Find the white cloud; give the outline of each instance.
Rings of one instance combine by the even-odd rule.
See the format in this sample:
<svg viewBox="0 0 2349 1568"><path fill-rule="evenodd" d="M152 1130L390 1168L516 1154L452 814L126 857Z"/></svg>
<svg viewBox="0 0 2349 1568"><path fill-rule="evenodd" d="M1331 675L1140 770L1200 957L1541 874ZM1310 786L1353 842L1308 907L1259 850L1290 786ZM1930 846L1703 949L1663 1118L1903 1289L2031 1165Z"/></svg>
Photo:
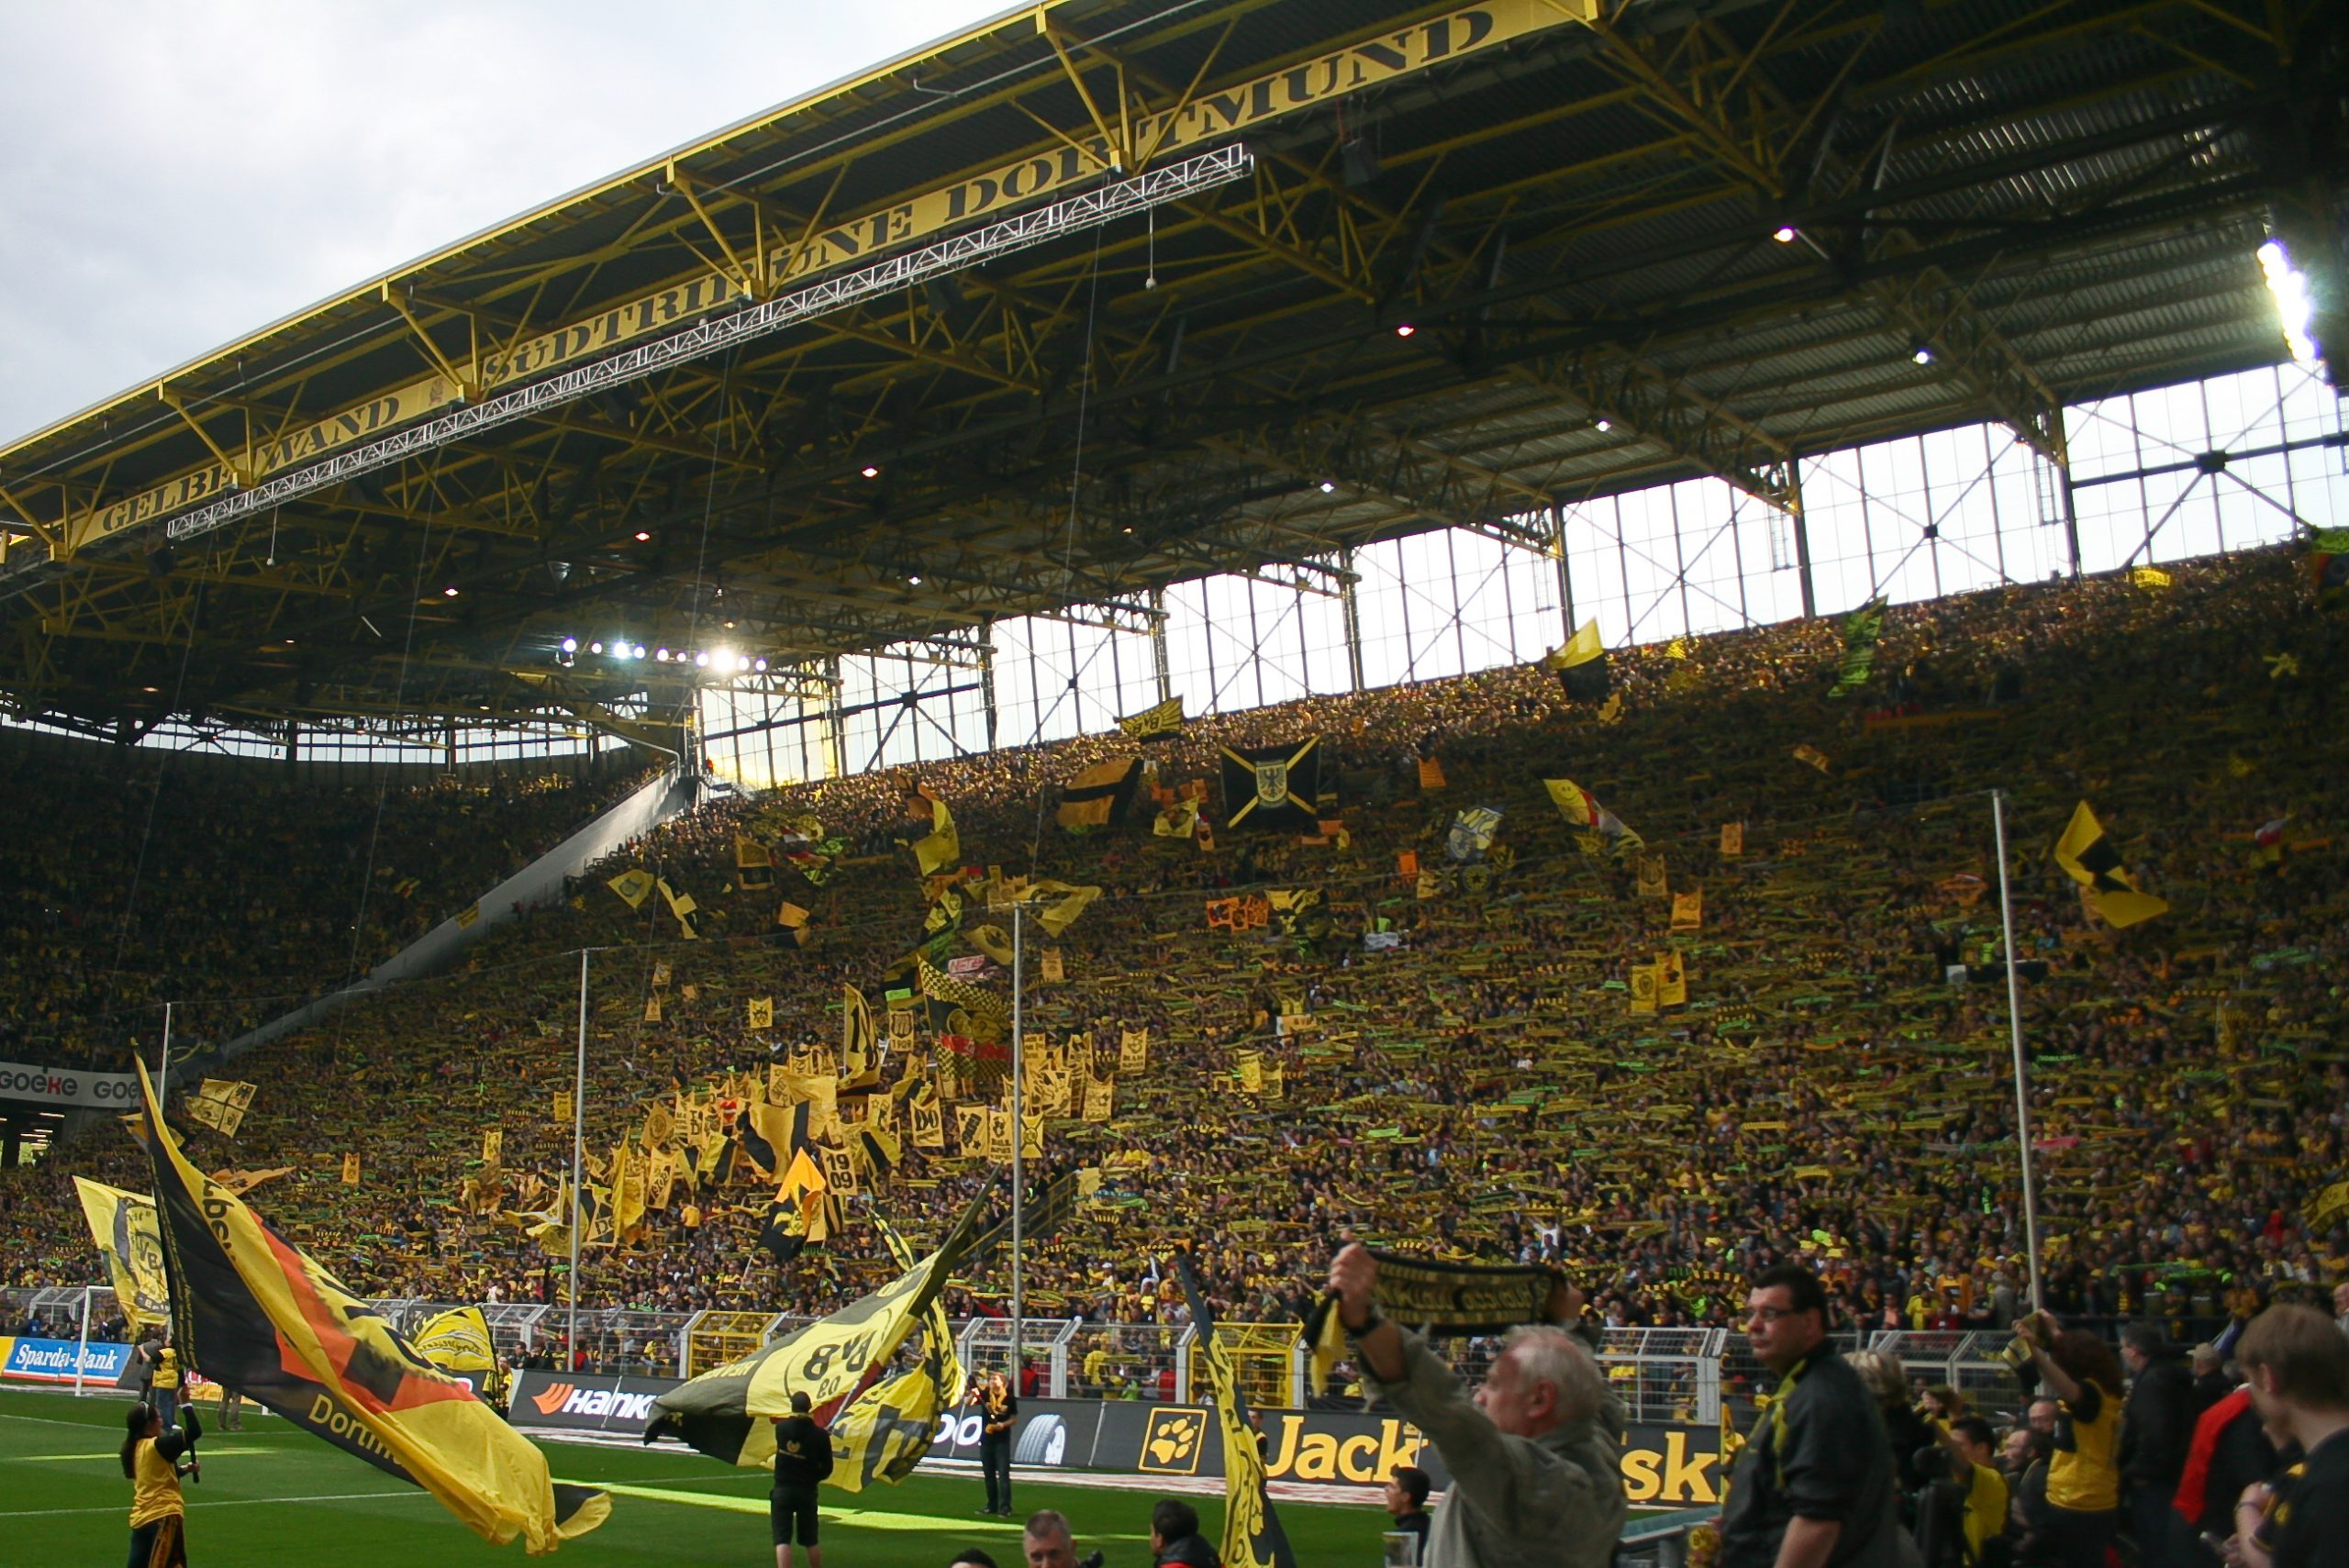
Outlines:
<svg viewBox="0 0 2349 1568"><path fill-rule="evenodd" d="M83 0L72 6L0 6L0 56L16 63L0 111L0 445L386 269L633 163L1002 9L1001 0L896 0L838 6L800 0L710 0L674 9L607 0L417 0L391 10L337 0Z"/></svg>

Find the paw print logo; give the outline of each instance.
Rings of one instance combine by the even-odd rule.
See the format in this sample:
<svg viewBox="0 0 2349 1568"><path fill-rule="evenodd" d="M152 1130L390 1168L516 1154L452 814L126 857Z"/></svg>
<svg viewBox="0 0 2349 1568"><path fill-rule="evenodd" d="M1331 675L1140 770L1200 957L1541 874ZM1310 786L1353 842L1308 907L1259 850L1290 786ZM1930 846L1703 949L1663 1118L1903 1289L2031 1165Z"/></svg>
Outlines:
<svg viewBox="0 0 2349 1568"><path fill-rule="evenodd" d="M1144 1437L1140 1469L1149 1473L1196 1474L1206 1429L1206 1411L1178 1408L1152 1411Z"/></svg>

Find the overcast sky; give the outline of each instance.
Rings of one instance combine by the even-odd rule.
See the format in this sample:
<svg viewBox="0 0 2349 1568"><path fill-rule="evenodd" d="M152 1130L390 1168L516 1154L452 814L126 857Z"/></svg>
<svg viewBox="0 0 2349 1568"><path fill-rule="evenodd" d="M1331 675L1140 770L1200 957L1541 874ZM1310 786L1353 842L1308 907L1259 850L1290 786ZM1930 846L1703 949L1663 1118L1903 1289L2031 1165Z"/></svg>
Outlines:
<svg viewBox="0 0 2349 1568"><path fill-rule="evenodd" d="M0 446L425 251L834 79L1007 8L1009 0L705 0L681 8L616 0L414 0L392 8L336 0L80 0L71 5L0 0L0 56L13 66L0 101Z"/></svg>

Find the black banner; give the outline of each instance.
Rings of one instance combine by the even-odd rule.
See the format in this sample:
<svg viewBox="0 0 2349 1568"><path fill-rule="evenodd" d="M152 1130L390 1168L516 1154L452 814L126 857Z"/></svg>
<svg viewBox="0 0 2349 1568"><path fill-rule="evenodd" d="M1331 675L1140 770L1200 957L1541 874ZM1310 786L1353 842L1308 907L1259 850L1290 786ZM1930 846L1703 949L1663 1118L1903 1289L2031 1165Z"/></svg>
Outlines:
<svg viewBox="0 0 2349 1568"><path fill-rule="evenodd" d="M1023 1399L1013 1436L1013 1462L1019 1465L1220 1479L1223 1472L1222 1440L1210 1407L1137 1401ZM1451 1485L1451 1474L1431 1442L1395 1414L1271 1409L1260 1412L1268 1479L1373 1486L1405 1464L1423 1469L1439 1490ZM510 1413L516 1425L632 1432L641 1430L654 1396L678 1385L674 1379L518 1373ZM1627 1496L1635 1506L1672 1507L1718 1503L1722 1476L1716 1428L1704 1425L1654 1425L1630 1429L1623 1465ZM930 1457L975 1461L979 1456L980 1421L975 1407L964 1404L943 1415Z"/></svg>
<svg viewBox="0 0 2349 1568"><path fill-rule="evenodd" d="M654 1414L652 1400L679 1385L679 1380L655 1377L565 1373L527 1370L516 1374L507 1417L515 1426L640 1433Z"/></svg>

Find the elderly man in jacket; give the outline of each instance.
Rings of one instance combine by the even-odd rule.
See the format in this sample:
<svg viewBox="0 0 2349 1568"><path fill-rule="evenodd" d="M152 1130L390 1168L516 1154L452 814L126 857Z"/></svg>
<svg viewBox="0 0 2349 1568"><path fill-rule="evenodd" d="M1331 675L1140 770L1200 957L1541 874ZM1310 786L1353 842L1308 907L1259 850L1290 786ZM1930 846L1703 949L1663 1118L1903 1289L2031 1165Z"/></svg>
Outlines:
<svg viewBox="0 0 2349 1568"><path fill-rule="evenodd" d="M1378 1314L1374 1299L1378 1261L1363 1247L1349 1243L1330 1265L1330 1285L1364 1367L1365 1392L1382 1396L1431 1440L1454 1478L1449 1495L1435 1513L1422 1568L1607 1568L1627 1518L1621 1468L1625 1418L1584 1341L1596 1336L1549 1326L1518 1328L1473 1398L1456 1373L1415 1334L1405 1332ZM1580 1292L1563 1286L1555 1316L1580 1326Z"/></svg>

